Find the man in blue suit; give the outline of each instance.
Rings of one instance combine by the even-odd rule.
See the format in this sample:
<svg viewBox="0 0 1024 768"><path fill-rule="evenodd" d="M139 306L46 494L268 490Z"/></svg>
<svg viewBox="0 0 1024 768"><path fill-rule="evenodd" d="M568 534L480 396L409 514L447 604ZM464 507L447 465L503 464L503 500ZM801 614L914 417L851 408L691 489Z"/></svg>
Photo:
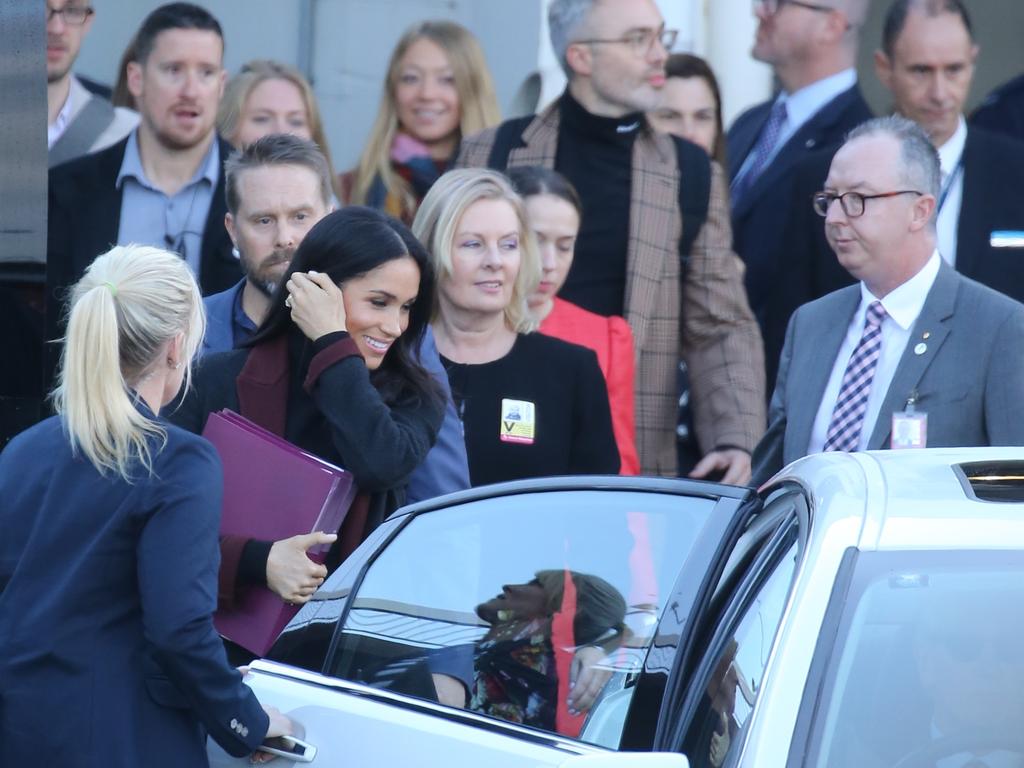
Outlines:
<svg viewBox="0 0 1024 768"><path fill-rule="evenodd" d="M253 335L268 310L272 294L306 233L333 208L329 169L321 152L312 144L289 134L275 134L262 138L241 153L232 154L225 166L225 184L227 203L226 226L245 277L232 288L204 299L208 324L200 355L228 351L245 343ZM468 466L460 423L449 396L449 403L437 442L411 477L406 498L411 503L469 487ZM420 351L420 361L448 393L449 385L429 328Z"/></svg>
<svg viewBox="0 0 1024 768"><path fill-rule="evenodd" d="M868 0L763 0L754 6L759 21L752 57L770 65L782 89L775 99L755 106L737 118L727 136L727 148L731 186L734 249L746 263L746 284L750 305L764 330L767 304L782 275L786 246L782 239L787 212L794 203L789 193L792 171L798 161L812 151L828 147L834 151L849 130L872 115L857 87L855 64L860 29L866 15Z"/></svg>
<svg viewBox="0 0 1024 768"><path fill-rule="evenodd" d="M1024 413L1018 404L1024 387L1024 305L957 273L940 255L936 245L937 200L941 189L939 157L928 136L916 123L899 116L879 118L857 128L834 158L822 192L815 195L815 208L825 219L825 231L840 265L859 282L798 308L789 323L769 415L769 428L753 455L753 481L760 484L788 463L809 453L889 448L894 437L906 432L917 436L910 447L1024 445Z"/></svg>

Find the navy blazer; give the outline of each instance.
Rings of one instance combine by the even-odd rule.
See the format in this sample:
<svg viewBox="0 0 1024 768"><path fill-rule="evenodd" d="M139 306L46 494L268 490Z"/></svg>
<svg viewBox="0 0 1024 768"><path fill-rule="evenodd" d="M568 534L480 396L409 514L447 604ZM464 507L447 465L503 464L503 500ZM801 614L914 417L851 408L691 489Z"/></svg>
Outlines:
<svg viewBox="0 0 1024 768"><path fill-rule="evenodd" d="M1018 301L1024 302L1024 248L992 248L990 241L991 232L999 230L1024 231L1024 177L1024 143L972 126L968 130L963 157L963 194L957 230L957 251L955 264L957 271ZM800 306L856 281L840 266L825 236L823 219L814 212L809 202L793 207L787 227L786 241L789 245L785 275L769 306L765 337L769 373L774 373L790 316ZM802 201L822 189L831 163L832 153L820 152L805 160L797 171L795 197Z"/></svg>
<svg viewBox="0 0 1024 768"><path fill-rule="evenodd" d="M238 757L253 752L265 735L269 720L253 694L229 664L211 618L216 605L222 477L219 459L210 443L166 423L167 444L152 440L154 476L138 468L132 485L115 475L101 476L91 463L73 454L58 417L51 417L16 437L0 455L0 679L0 765L164 767L206 765L205 733Z"/></svg>
<svg viewBox="0 0 1024 768"><path fill-rule="evenodd" d="M419 352L420 362L442 388L446 399L444 418L435 443L423 461L410 475L406 492L406 503L413 503L469 488L469 470L462 425L454 408L447 374L440 360L431 329L428 324ZM244 287L244 279L232 288L204 299L207 316L207 327L200 354L203 355L234 349L233 311L238 294Z"/></svg>
<svg viewBox="0 0 1024 768"><path fill-rule="evenodd" d="M810 152L839 143L850 129L873 116L856 85L837 96L823 107L791 136L742 198L733 201L732 218L734 249L746 263L746 286L751 307L763 329L769 300L779 282L788 247L783 238L787 216L791 206L803 203L791 194L793 171L798 162ZM753 147L768 117L773 100L751 108L737 118L728 133L727 147L731 181L735 178Z"/></svg>

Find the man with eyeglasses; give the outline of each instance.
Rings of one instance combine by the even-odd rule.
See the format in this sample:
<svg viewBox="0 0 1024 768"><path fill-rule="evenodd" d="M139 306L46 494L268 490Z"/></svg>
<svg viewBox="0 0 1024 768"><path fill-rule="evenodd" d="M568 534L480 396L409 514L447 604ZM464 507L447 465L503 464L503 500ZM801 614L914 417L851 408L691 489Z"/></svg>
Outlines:
<svg viewBox="0 0 1024 768"><path fill-rule="evenodd" d="M560 296L602 316L625 315L635 335L637 441L643 474L677 475L675 426L677 410L677 369L681 354L688 364L697 437L705 457L693 470L694 477L719 473L728 482L745 482L749 475L750 450L764 429L764 386L761 341L742 286L742 264L731 250L724 174L697 146L653 131L643 114L657 107L665 77L664 66L676 32L666 29L654 0L554 0L549 7L550 40L570 83L561 97L541 114L507 122L464 141L457 165L496 168L529 165L553 166L573 183L582 198L583 214L574 263Z"/></svg>
<svg viewBox="0 0 1024 768"><path fill-rule="evenodd" d="M91 26L95 10L83 0L55 0L46 3L48 128L47 133L49 163L50 167L88 153L101 150L123 139L138 124L138 115L131 110L112 106L107 99L93 95L80 78L71 73L83 40Z"/></svg>
<svg viewBox="0 0 1024 768"><path fill-rule="evenodd" d="M1024 177L1024 144L965 122L963 111L970 90L978 50L967 9L961 0L897 0L889 7L884 22L881 48L874 54L878 77L892 95L894 111L914 121L924 129L939 152L942 174L937 217L938 249L943 259L963 274L1020 301L1024 301L1024 263L1021 246L1024 241L1024 185L1016 181ZM791 269L796 278L786 287L802 286L802 294L788 301L793 308L850 282L848 274L837 266L820 227L816 227L808 207L801 205L790 226L802 236L792 252ZM825 177L828 164L821 159L800 170L794 198L805 201Z"/></svg>
<svg viewBox="0 0 1024 768"><path fill-rule="evenodd" d="M812 151L835 150L848 130L873 116L858 88L855 66L860 31L870 0L753 0L753 11L759 21L751 55L757 60L770 65L782 89L777 96L742 113L728 131L727 144L731 189L734 248L747 265L746 284L750 304L768 339L768 304L786 275L784 267L788 249L783 236L787 213L792 203L788 193L794 167Z"/></svg>
<svg viewBox="0 0 1024 768"><path fill-rule="evenodd" d="M913 121L893 116L874 119L854 129L834 158L823 190L814 196L814 209L824 217L826 234L840 265L859 282L800 307L790 319L769 414L769 430L754 452L753 481L761 484L790 461L812 453L908 447L1024 445L1024 411L1018 405L1024 386L1024 306L955 272L936 250L936 208L941 186L939 158L926 133Z"/></svg>

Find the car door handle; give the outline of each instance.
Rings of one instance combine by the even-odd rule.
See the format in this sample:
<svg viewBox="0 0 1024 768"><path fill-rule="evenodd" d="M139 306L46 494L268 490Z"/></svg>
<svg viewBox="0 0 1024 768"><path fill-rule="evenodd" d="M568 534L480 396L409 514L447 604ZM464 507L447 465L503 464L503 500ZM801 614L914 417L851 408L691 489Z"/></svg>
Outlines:
<svg viewBox="0 0 1024 768"><path fill-rule="evenodd" d="M259 750L293 762L302 763L309 763L313 761L317 753L317 748L311 744L294 736L281 736L268 739L261 743Z"/></svg>

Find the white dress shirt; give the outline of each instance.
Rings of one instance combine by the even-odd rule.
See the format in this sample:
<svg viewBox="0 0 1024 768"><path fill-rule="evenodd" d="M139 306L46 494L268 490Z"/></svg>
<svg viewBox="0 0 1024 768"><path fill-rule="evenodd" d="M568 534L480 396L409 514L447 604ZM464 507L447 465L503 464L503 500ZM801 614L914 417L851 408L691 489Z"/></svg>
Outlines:
<svg viewBox="0 0 1024 768"><path fill-rule="evenodd" d="M936 221L938 251L946 262L955 267L958 236L958 228L962 201L964 170L962 163L963 153L967 137L967 126L962 114L956 132L938 149L943 181L940 193L941 208Z"/></svg>
<svg viewBox="0 0 1024 768"><path fill-rule="evenodd" d="M880 410L908 341L912 330L940 268L940 258L937 250L917 274L882 298L878 299L861 283L861 301L850 323L833 365L814 423L808 448L808 454L822 451L848 363L862 337L868 305L879 300L887 312L881 327L881 349L869 396L857 450L865 450L880 414ZM884 414L884 418L890 418L892 414Z"/></svg>
<svg viewBox="0 0 1024 768"><path fill-rule="evenodd" d="M48 125L47 133L48 149L53 147L54 143L65 133L69 124L73 108L73 89L69 88L69 93L61 109L53 123Z"/></svg>

